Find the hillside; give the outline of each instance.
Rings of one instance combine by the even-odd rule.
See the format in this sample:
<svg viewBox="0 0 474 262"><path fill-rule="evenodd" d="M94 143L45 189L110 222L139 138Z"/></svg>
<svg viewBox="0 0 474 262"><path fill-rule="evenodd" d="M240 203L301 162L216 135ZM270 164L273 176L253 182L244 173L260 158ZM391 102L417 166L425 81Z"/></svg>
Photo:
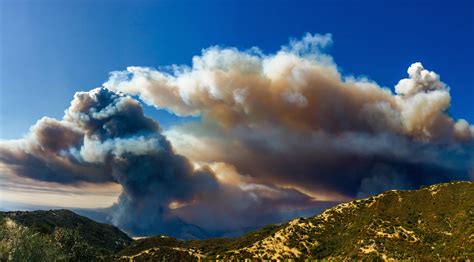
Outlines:
<svg viewBox="0 0 474 262"><path fill-rule="evenodd" d="M291 258L332 258L338 260L364 258L397 259L416 258L420 260L446 259L455 258L474 259L474 182L453 182L445 184L434 185L417 190L400 191L396 190L388 191L379 195L338 205L325 211L320 215L309 218L299 218L280 225L268 226L238 238L214 239L199 241L181 241L167 237L158 237L139 239L117 254L124 260L146 261L165 258L169 259L190 260L198 258L216 259L251 258L276 259Z"/></svg>
<svg viewBox="0 0 474 262"><path fill-rule="evenodd" d="M418 260L457 259L474 259L474 182L453 182L445 184L434 185L417 190L399 191L393 190L371 197L341 204L327 210L321 214L310 218L299 218L280 225L269 225L236 238L216 238L205 240L193 240L183 241L165 236L143 238L132 241L127 235L114 226L98 223L67 210L59 210L24 212L0 212L0 261L159 261L163 260L180 261L194 261L198 259L242 259L247 258L276 260L290 258L334 259L339 260L368 258L384 260L414 258Z"/></svg>
<svg viewBox="0 0 474 262"><path fill-rule="evenodd" d="M22 256L33 255L37 252L39 257L41 254L41 250L34 250L42 248L52 254L42 254L54 257L61 257L64 261L87 259L88 260L102 257L111 256L131 243L132 239L117 228L111 225L99 223L68 210L51 210L49 211L26 211L0 212L0 261L5 260L15 252ZM38 262L47 260L38 258Z"/></svg>

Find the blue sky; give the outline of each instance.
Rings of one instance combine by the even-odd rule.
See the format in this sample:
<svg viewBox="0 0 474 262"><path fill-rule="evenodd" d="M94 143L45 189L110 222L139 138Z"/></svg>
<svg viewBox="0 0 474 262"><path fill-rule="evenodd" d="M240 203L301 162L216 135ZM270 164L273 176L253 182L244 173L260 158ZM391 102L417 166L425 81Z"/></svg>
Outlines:
<svg viewBox="0 0 474 262"><path fill-rule="evenodd" d="M60 118L76 91L87 90L100 85L107 80L109 71L122 70L131 65L156 67L172 64L189 64L193 55L200 54L201 50L212 45L234 46L243 50L257 45L267 53L275 51L288 42L288 37L299 38L306 32L317 33L329 33L333 35L334 44L328 51L345 74L365 75L384 86L393 87L398 81L406 76L406 69L413 62L420 61L428 69L437 72L450 87L453 100L450 113L456 118L464 118L474 123L473 105L474 97L474 50L474 2L469 0L437 1L328 1L108 1L21 1L1 0L0 5L0 139L17 138L26 133L31 125L43 116ZM146 112L159 120L166 127L180 119L147 107Z"/></svg>

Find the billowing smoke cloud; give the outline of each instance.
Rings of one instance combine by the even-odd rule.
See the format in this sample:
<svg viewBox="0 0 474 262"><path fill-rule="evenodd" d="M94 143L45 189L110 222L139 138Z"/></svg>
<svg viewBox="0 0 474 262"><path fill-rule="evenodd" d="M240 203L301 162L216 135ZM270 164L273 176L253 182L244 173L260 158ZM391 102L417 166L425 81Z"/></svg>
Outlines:
<svg viewBox="0 0 474 262"><path fill-rule="evenodd" d="M160 71L151 68L131 67L122 72L114 72L103 86L138 96L151 105L166 109L179 115L200 115L202 122L176 126L166 133L179 152L196 162L209 163L225 163L234 167L238 172L259 182L297 188L316 197L353 197L362 192L369 193L402 185L408 189L422 184L469 178L469 172L474 168L474 128L464 120L454 120L446 112L450 105L449 87L441 81L436 73L424 69L421 63L415 63L408 68L408 78L401 80L395 87L395 93L364 78L342 77L331 57L321 51L332 41L330 35L308 35L300 41L293 41L275 54L266 55L256 48L246 51L229 48L212 47L203 51L203 55L194 57L192 67L174 66ZM379 176L388 176L392 178L380 181Z"/></svg>
<svg viewBox="0 0 474 262"><path fill-rule="evenodd" d="M62 121L46 118L41 119L31 130L29 137L0 147L1 162L6 165L18 175L36 179L62 183L73 183L90 182L95 183L116 182L121 184L123 188L113 219L115 223L133 232L141 232L162 226L150 227L150 224L143 223L142 216L159 224L163 222L168 203L172 200L188 201L197 193L212 190L217 185L212 173L205 170L194 170L187 159L174 153L169 142L160 132L159 125L151 119L144 116L142 108L136 100L122 94L117 94L101 87L89 92L81 92L76 94Z"/></svg>
<svg viewBox="0 0 474 262"><path fill-rule="evenodd" d="M275 54L265 54L256 48L247 51L215 47L204 50L202 55L194 57L192 66L173 66L158 70L133 66L122 72L113 72L104 87L76 94L62 120L43 118L32 127L28 136L18 140L0 142L0 171L12 176L81 187L90 184L121 184L122 192L111 214L112 222L131 233L140 235L169 234L180 237L205 236L201 229L187 223L218 231L233 230L281 221L296 216L313 214L323 201L340 201L375 193L392 188L415 188L421 185L453 180L470 180L474 171L474 127L464 120L454 120L446 113L451 103L449 88L435 73L427 70L418 62L409 67L408 76L395 86L395 93L364 78L343 77L330 56L322 52L331 42L331 36L308 35L300 41L294 40ZM200 116L200 121L176 125L163 133L158 123L144 115L140 103L130 96L138 96L146 103L182 116Z"/></svg>
<svg viewBox="0 0 474 262"><path fill-rule="evenodd" d="M169 141L162 135L158 123L144 115L139 102L121 93L115 93L105 88L98 88L91 91L76 93L75 97L62 120L43 118L34 125L26 138L14 141L0 142L0 162L7 171L16 175L42 181L81 186L85 183L103 184L108 183L119 183L123 190L116 205L112 208L111 221L131 233L140 235L157 234L168 234L184 237L202 237L203 232L192 232L198 230L189 226L176 215L183 212L183 217L193 217L214 230L254 226L260 217L267 222L275 211L255 212L257 206L291 206L294 202L296 208L308 208L315 203L307 196L294 190L279 189L260 185L246 184L250 187L262 187L266 190L244 189L232 186L219 185L214 173L207 167L196 169L185 157L175 154ZM215 226L206 222L207 214L199 215L200 209L213 213L223 212L224 216L216 214L214 220L228 221ZM252 212L251 221L240 222L225 216L231 213L242 214ZM199 208L194 205L200 199Z"/></svg>

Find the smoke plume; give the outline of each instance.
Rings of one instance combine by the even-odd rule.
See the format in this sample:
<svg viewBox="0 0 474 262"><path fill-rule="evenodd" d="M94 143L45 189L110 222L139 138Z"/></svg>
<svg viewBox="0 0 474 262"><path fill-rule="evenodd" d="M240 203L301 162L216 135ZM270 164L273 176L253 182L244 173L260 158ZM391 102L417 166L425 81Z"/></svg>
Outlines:
<svg viewBox="0 0 474 262"><path fill-rule="evenodd" d="M473 149L474 127L462 119L454 120L447 113L451 99L448 87L436 73L426 70L421 63L414 63L407 70L408 78L403 79L394 87L395 93L367 79L341 76L331 57L323 53L325 47L332 42L330 35L308 35L300 41L293 41L275 54L267 55L255 48L248 51L240 51L234 48L212 47L203 51L202 55L194 57L192 66L175 66L161 71L149 68L129 67L127 71L113 72L105 87L138 96L150 105L166 109L179 115L200 115L203 122L176 126L166 134L179 151L193 161L207 163L225 163L234 167L238 172L261 182L293 187L320 198L330 195L353 197L361 190L373 193L367 181L378 181L374 188L387 189L401 185L411 188L424 184L467 178L474 165ZM389 174L395 178L383 180L383 187L377 177ZM403 181L392 185L391 181Z"/></svg>
<svg viewBox="0 0 474 262"><path fill-rule="evenodd" d="M194 58L191 66L171 66L158 69L131 66L125 71L112 72L109 80L100 88L76 94L62 120L44 117L36 123L24 139L0 142L0 169L14 176L68 185L78 185L116 183L122 185L122 192L110 216L113 223L134 234L169 234L182 237L194 237L200 229L187 224L191 223L212 230L235 230L284 220L296 216L312 214L326 201L341 201L389 190L415 188L421 185L454 180L471 180L474 172L474 127L465 120L451 118L447 112L451 102L449 88L437 74L424 68L421 63L414 63L407 70L408 75L391 90L365 78L342 76L332 58L323 51L332 41L330 35L307 35L301 40L293 40L274 54L266 54L257 48L241 51L234 48L210 47ZM139 101L132 97L138 97L141 101L180 116L200 116L200 121L175 125L164 132L155 120L145 116Z"/></svg>
<svg viewBox="0 0 474 262"><path fill-rule="evenodd" d="M213 230L231 229L252 226L262 217L266 222L274 215L273 210L258 213L254 209L259 206L290 206L308 208L314 203L310 198L296 191L261 186L266 190L242 189L230 186L219 185L214 173L208 167L196 168L184 157L175 153L169 141L162 135L158 123L144 115L139 102L121 93L116 93L104 88L97 88L87 92L77 92L62 120L43 118L32 127L28 136L21 140L2 142L0 146L0 162L12 173L18 176L44 181L80 186L85 183L119 183L123 190L116 205L112 207L111 222L134 235L169 234L181 237L205 237L204 233L186 224L174 213L180 212L189 217L194 217ZM250 212L256 214L249 221L241 222L233 220L225 221L232 212L243 214ZM205 209L222 221L217 227L207 222L208 214L197 215ZM195 202L201 198L204 203L187 208L187 204ZM172 204L182 205L180 209L175 211ZM225 215L215 214L220 212Z"/></svg>

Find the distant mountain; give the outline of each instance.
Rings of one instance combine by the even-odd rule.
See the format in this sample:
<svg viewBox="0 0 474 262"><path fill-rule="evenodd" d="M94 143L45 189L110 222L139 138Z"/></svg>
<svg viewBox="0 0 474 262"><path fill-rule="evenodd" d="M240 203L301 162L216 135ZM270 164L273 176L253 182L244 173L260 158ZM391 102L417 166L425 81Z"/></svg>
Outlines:
<svg viewBox="0 0 474 262"><path fill-rule="evenodd" d="M426 187L419 190L402 191L392 190L375 196L338 205L315 217L295 219L284 224L268 226L236 238L225 238L204 240L182 241L167 237L154 237L137 240L117 254L124 261L145 261L166 259L171 260L190 261L198 258L217 259L255 258L262 259L306 258L321 259L326 258L335 260L368 258L373 259L401 259L414 258L420 260L455 259L474 259L474 182L453 182Z"/></svg>
<svg viewBox="0 0 474 262"><path fill-rule="evenodd" d="M207 239L211 237L219 237L225 234L230 232L226 231L222 232L217 232L204 229L196 225L188 223L178 218L171 218L165 221L161 221L163 224L161 229L165 231L160 233L168 235L175 237L179 239L184 239L188 240L193 239ZM74 212L78 214L89 218L101 223L112 224L111 215L114 211L114 207L109 208L97 209L73 209ZM130 231L135 233L137 236L154 234L147 230L139 230L129 229Z"/></svg>

